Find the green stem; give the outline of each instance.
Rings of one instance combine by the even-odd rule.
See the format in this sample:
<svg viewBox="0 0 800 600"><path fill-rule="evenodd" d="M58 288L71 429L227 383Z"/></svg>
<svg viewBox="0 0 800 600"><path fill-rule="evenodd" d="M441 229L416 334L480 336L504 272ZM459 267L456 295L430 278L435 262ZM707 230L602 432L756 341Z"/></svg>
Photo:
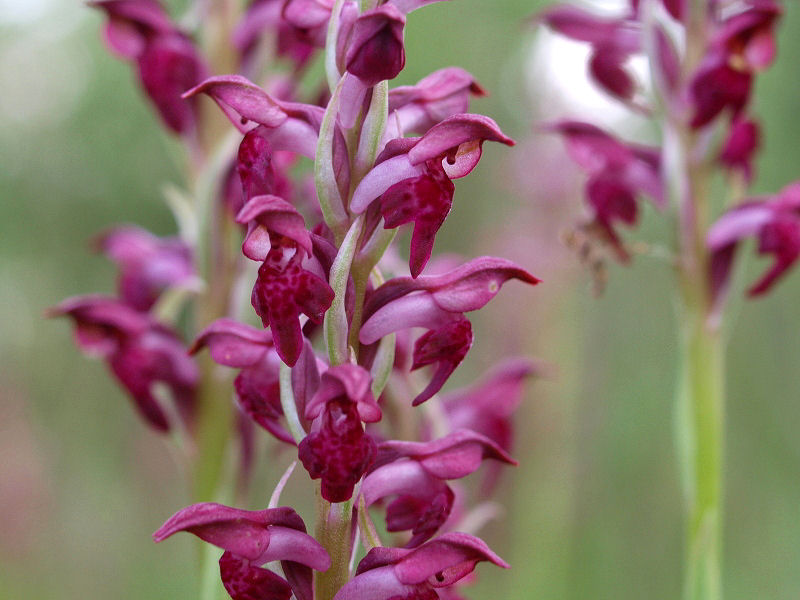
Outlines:
<svg viewBox="0 0 800 600"><path fill-rule="evenodd" d="M707 328L705 311L698 311L684 305L681 344L680 382L678 393L678 446L680 455L688 521L687 527L684 592L684 600L718 600L722 599L721 568L722 477L724 428L724 347L720 333Z"/></svg>
<svg viewBox="0 0 800 600"><path fill-rule="evenodd" d="M288 366L281 362L279 369L280 398L282 407L290 432L296 443L299 443L307 436L299 417L293 392L291 378L291 367Z"/></svg>
<svg viewBox="0 0 800 600"><path fill-rule="evenodd" d="M348 278L365 220L362 214L354 221L341 244L337 255L330 270L330 284L335 294L334 300L325 315L323 325L324 336L329 358L331 365L345 364L349 359L348 332L348 326L345 307L345 298Z"/></svg>
<svg viewBox="0 0 800 600"><path fill-rule="evenodd" d="M332 560L331 568L324 572L315 572L315 600L332 600L335 595L349 579L349 563L351 551L351 524L352 500L340 503L330 503L318 495L318 516L316 534L316 538L327 551Z"/></svg>
<svg viewBox="0 0 800 600"><path fill-rule="evenodd" d="M709 157L699 155L697 134L686 121L687 115L675 111L667 92L656 85L656 91L668 96L660 98L661 116L664 135L663 150L666 188L677 214L675 233L679 249L677 302L680 328L680 349L678 383L676 394L676 442L686 510L686 544L684 564L684 600L722 600L721 559L724 432L724 345L718 322L713 324L708 320L711 298L709 279L709 257L705 242L710 219L710 185L713 166ZM686 39L681 71L683 84L687 86L707 50L709 0L691 0L687 4ZM658 59L653 36L656 21L654 15L655 0L645 4L647 47L653 72L658 72Z"/></svg>
<svg viewBox="0 0 800 600"><path fill-rule="evenodd" d="M224 377L208 356L202 356L198 359L201 368L200 397L198 408L196 437L197 453L195 464L193 487L193 497L195 501L212 501L216 499L233 418L231 407L231 383L229 377Z"/></svg>
<svg viewBox="0 0 800 600"><path fill-rule="evenodd" d="M691 132L684 130L681 134L680 171L672 174L680 184L678 231L680 248L679 275L680 366L677 402L678 416L678 446L686 504L687 525L684 573L684 600L722 600L721 570L722 486L724 416L724 345L718 322L712 325L708 318L710 313L709 258L705 243L709 220L710 169L704 161L690 158L697 141Z"/></svg>

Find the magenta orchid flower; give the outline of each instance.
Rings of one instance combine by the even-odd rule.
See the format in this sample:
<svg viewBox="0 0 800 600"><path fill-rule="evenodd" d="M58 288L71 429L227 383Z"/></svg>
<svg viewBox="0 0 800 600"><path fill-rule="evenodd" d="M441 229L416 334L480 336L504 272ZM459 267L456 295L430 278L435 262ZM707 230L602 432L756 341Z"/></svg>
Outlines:
<svg viewBox="0 0 800 600"><path fill-rule="evenodd" d="M754 121L747 119L737 119L731 124L728 136L719 155L720 162L730 169L740 172L747 183L753 179L753 160L760 143L760 134L758 125Z"/></svg>
<svg viewBox="0 0 800 600"><path fill-rule="evenodd" d="M773 61L776 53L774 34L774 27L782 12L781 4L774 0L747 0L739 5L739 10L725 20L713 34L711 44L713 49L725 52L731 61L739 63L742 67L757 71L765 70Z"/></svg>
<svg viewBox="0 0 800 600"><path fill-rule="evenodd" d="M290 191L290 183L283 170L292 164L284 158L286 153L274 152L270 143L270 129L264 126L258 126L247 133L240 144L237 156L236 169L241 185L242 202L246 201L261 195L275 195L287 198ZM241 208L240 204L236 211Z"/></svg>
<svg viewBox="0 0 800 600"><path fill-rule="evenodd" d="M321 479L321 495L330 502L343 502L351 497L355 486L374 460L376 449L375 442L364 430L362 422L377 422L381 417L381 412L370 390L371 378L368 372L356 365L347 364L332 367L323 373L316 394L306 403L305 418L313 419L311 430L299 445L298 456L312 479Z"/></svg>
<svg viewBox="0 0 800 600"><path fill-rule="evenodd" d="M118 286L119 295L127 304L140 311L147 311L155 304L162 292L169 288L184 285L194 280L195 276L191 250L180 238L159 238L143 229L131 226L122 226L101 234L96 240L97 247L101 250L120 267Z"/></svg>
<svg viewBox="0 0 800 600"><path fill-rule="evenodd" d="M306 228L304 218L293 206L278 196L270 195L252 197L243 207L236 217L236 222L248 225L248 230L242 245L243 254L252 260L265 261L272 247L270 235L274 238L292 242L309 256L313 255L313 247L310 234Z"/></svg>
<svg viewBox="0 0 800 600"><path fill-rule="evenodd" d="M371 170L362 180L354 192L350 207L355 213L363 213L373 201L379 200L385 228L393 228L409 222L414 222L409 265L413 277L421 273L430 258L436 233L443 223L451 207L454 188L451 179L467 176L480 160L482 144L487 140L513 145L513 140L505 136L493 120L485 116L472 114L458 114L447 118L432 127L420 138L400 138L389 142Z"/></svg>
<svg viewBox="0 0 800 600"><path fill-rule="evenodd" d="M752 86L753 74L749 71L731 67L728 55L718 53L708 57L701 65L691 82L690 93L691 102L695 110L691 123L693 128L702 128L710 123L728 108L733 118L740 114L749 100Z"/></svg>
<svg viewBox="0 0 800 600"><path fill-rule="evenodd" d="M754 74L768 67L775 56L774 25L782 11L779 4L771 0L752 0L742 3L739 11L723 21L712 35L711 48L691 82L690 95L695 112L691 122L692 127L699 128L706 126L728 108L734 118L738 116L749 101Z"/></svg>
<svg viewBox="0 0 800 600"><path fill-rule="evenodd" d="M471 386L450 392L442 396L442 401L450 426L455 429L464 428L472 430L485 436L507 452L511 451L513 434L513 415L522 400L524 384L527 378L535 375L538 371L536 364L527 359L510 359L497 365L484 376L482 380Z"/></svg>
<svg viewBox="0 0 800 600"><path fill-rule="evenodd" d="M414 369L438 361L439 366L430 385L414 400L415 406L425 401L438 391L466 353L472 341L472 331L463 313L481 308L497 294L504 283L510 279L518 279L534 286L539 280L510 261L489 257L479 257L445 274L428 276L395 278L376 289L368 299L365 308L365 321L360 332L360 343L371 344L390 333L412 327L423 327L432 331L419 339L414 350Z"/></svg>
<svg viewBox="0 0 800 600"><path fill-rule="evenodd" d="M179 134L189 134L194 131L196 118L196 102L183 100L181 96L188 89L195 85L207 75L207 67L194 45L170 20L157 0L99 0L89 3L107 13L109 22L106 28L106 40L113 51L122 57L136 62L140 81L168 128Z"/></svg>
<svg viewBox="0 0 800 600"><path fill-rule="evenodd" d="M324 111L321 107L279 100L271 96L261 88L240 75L213 76L185 93L183 97L190 98L202 93L211 97L237 128L244 134L260 125L264 127L261 134L270 144L273 150L288 150L313 159L315 155L318 132Z"/></svg>
<svg viewBox="0 0 800 600"><path fill-rule="evenodd" d="M284 0L252 0L241 20L233 32L232 41L240 54L243 72L251 71L250 65L256 55L262 38L266 32L276 33L275 49L278 55L291 60L298 71L306 66L313 56L315 48L309 41L306 34L283 18L283 13Z"/></svg>
<svg viewBox="0 0 800 600"><path fill-rule="evenodd" d="M414 346L411 370L416 370L428 365L437 364L437 367L429 383L423 391L418 394L412 402L413 407L419 405L429 399L440 390L465 357L472 345L473 337L471 322L464 317L445 323L435 330L429 330L417 339Z"/></svg>
<svg viewBox="0 0 800 600"><path fill-rule="evenodd" d="M592 79L603 89L614 97L627 102L632 100L636 91L636 83L633 77L625 68L625 64L632 55L640 51L642 46L642 35L639 23L628 18L612 19L601 17L574 6L562 5L545 10L536 18L558 33L576 41L590 43L592 51L588 66Z"/></svg>
<svg viewBox="0 0 800 600"><path fill-rule="evenodd" d="M450 587L473 571L478 562L487 561L506 569L509 565L498 556L480 539L467 534L454 532L445 534L414 549L376 547L369 551L356 570L356 575L335 594L334 600L434 600L439 598L437 589Z"/></svg>
<svg viewBox="0 0 800 600"><path fill-rule="evenodd" d="M364 344L370 344L393 332L412 327L423 327L436 330L440 325L459 319L461 314L481 308L495 296L506 281L514 278L533 285L539 283L538 279L512 262L505 259L490 257L478 257L451 271L440 275L421 276L415 279L408 277L394 278L376 289L368 299L365 309L365 321L360 333L360 341Z"/></svg>
<svg viewBox="0 0 800 600"><path fill-rule="evenodd" d="M561 134L564 138L567 150L572 159L587 172L586 193L587 200L594 214L594 221L603 231L621 259L627 260L628 256L613 225L618 221L630 226L634 225L638 219L637 197L641 192L649 195L660 208L664 203L661 178L660 153L658 149L630 143L622 143L601 129L588 123L572 121L563 121L547 126L546 130Z"/></svg>
<svg viewBox="0 0 800 600"><path fill-rule="evenodd" d="M334 0L285 0L282 11L282 16L285 21L298 30L305 32L307 39L319 47L324 46L326 32L332 9L334 5Z"/></svg>
<svg viewBox="0 0 800 600"><path fill-rule="evenodd" d="M467 430L458 430L443 438L430 442L387 441L380 444L375 465L362 484L361 492L367 506L389 497L396 497L388 506L386 518L388 531L411 530L412 536L406 546L415 547L432 537L449 517L455 496L452 490L444 481L462 478L476 471L487 458L516 466L515 461L491 440L475 432Z"/></svg>
<svg viewBox="0 0 800 600"><path fill-rule="evenodd" d="M709 229L707 243L711 253L711 281L716 306L719 307L728 289L732 265L739 242L747 237L754 236L758 238L758 250L760 254L771 254L775 257L772 267L747 291L751 297L767 293L776 282L786 274L800 256L800 183L794 183L781 190L776 196L760 201L745 202L726 213Z"/></svg>
<svg viewBox="0 0 800 600"><path fill-rule="evenodd" d="M112 373L127 391L141 415L155 430L167 432L172 425L165 409L153 390L155 384L162 383L170 390L180 416L188 423L192 421L195 405L195 392L199 374L196 366L186 353L184 346L172 330L154 321L150 316L114 299L97 296L86 296L67 299L48 311L51 316L70 316L75 324L75 338L78 345L85 353L105 359Z"/></svg>
<svg viewBox="0 0 800 600"><path fill-rule="evenodd" d="M395 5L390 2L360 14L355 20L350 29L350 34L345 55L345 65L348 72L358 77L364 86L371 87L381 81L394 79L405 66L405 55L403 37L406 17Z"/></svg>
<svg viewBox="0 0 800 600"><path fill-rule="evenodd" d="M242 510L214 503L201 503L186 507L168 519L152 536L158 543L178 532L188 532L225 551L220 560L220 569L223 585L234 600L261 598L268 600L288 600L292 592L300 600L313 600L311 569L324 572L332 563L327 552L314 538L307 534L304 522L292 508L285 507L255 511ZM279 560L288 582L273 572L260 566L266 563Z"/></svg>
<svg viewBox="0 0 800 600"><path fill-rule="evenodd" d="M449 67L434 72L422 79L416 85L396 87L389 91L389 112L390 116L387 126L387 139L394 139L408 133L423 134L436 124L456 114L465 113L469 110L469 95L484 96L486 92L467 71L457 67Z"/></svg>
<svg viewBox="0 0 800 600"><path fill-rule="evenodd" d="M203 93L211 97L240 132L245 133L259 126L263 127L259 134L269 145L273 152L290 151L311 159L315 159L320 125L325 110L318 106L275 99L262 89L244 77L237 75L210 77L183 95L188 98ZM346 196L350 183L349 158L342 132L338 126L334 129L333 148L333 170L340 193ZM245 193L274 193L263 188L254 190L246 189Z"/></svg>
<svg viewBox="0 0 800 600"><path fill-rule="evenodd" d="M295 443L291 435L282 425L283 411L280 399L279 372L279 357L275 351L271 331L258 329L229 319L219 319L206 328L196 339L189 351L193 354L208 346L212 358L220 365L241 369L234 382L238 404L243 413L279 440L291 444Z"/></svg>
<svg viewBox="0 0 800 600"><path fill-rule="evenodd" d="M506 452L512 452L514 436L514 414L523 398L524 384L528 378L540 372L541 367L527 359L518 358L507 360L495 366L476 384L443 394L441 399L448 422L452 429L468 429L481 434L496 444ZM500 476L502 465L492 462L488 467L480 491L488 496L494 488Z"/></svg>

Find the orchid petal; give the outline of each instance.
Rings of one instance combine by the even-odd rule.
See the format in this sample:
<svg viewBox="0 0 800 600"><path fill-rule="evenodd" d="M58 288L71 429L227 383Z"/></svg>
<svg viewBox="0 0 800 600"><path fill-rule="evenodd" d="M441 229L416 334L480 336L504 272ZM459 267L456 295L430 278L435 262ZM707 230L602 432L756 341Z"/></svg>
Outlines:
<svg viewBox="0 0 800 600"><path fill-rule="evenodd" d="M289 203L276 195L262 195L251 198L243 207L236 217L238 223L248 223L255 222L254 226L248 233L242 245L243 252L248 258L261 261L265 260L271 248L269 244L269 236L257 235L257 231L264 229L293 240L310 256L313 252L313 248L309 232L305 229L305 222L301 214Z"/></svg>
<svg viewBox="0 0 800 600"><path fill-rule="evenodd" d="M216 102L231 121L243 134L251 128L246 125L249 121L273 128L283 123L288 117L278 104L261 88L240 75L228 75L211 77L185 93L184 97L192 97L201 93L207 94Z"/></svg>
<svg viewBox="0 0 800 600"><path fill-rule="evenodd" d="M468 113L451 116L429 129L408 152L408 160L413 166L438 157L442 157L463 144L471 142L496 141L510 146L514 145L514 141L505 135L491 118L481 115Z"/></svg>
<svg viewBox="0 0 800 600"><path fill-rule="evenodd" d="M192 355L207 345L214 361L225 366L242 368L258 363L272 346L272 336L270 332L252 327L235 321L231 319L223 318L214 322L199 334L189 351Z"/></svg>
<svg viewBox="0 0 800 600"><path fill-rule="evenodd" d="M403 180L420 176L425 173L424 165L412 165L407 154L400 154L377 164L363 178L354 191L350 205L350 209L357 214L363 213L370 204L386 192L389 188Z"/></svg>

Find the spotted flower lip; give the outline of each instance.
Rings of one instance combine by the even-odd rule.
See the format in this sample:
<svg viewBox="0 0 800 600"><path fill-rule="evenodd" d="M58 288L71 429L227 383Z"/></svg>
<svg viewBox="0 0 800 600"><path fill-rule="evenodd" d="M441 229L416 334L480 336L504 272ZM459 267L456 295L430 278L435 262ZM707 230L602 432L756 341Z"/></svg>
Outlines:
<svg viewBox="0 0 800 600"><path fill-rule="evenodd" d="M147 311L154 305L163 291L171 287L187 285L196 280L191 249L179 238L159 238L147 231L133 226L120 226L100 234L93 243L120 267L118 289L121 298L132 307L141 311Z"/></svg>
<svg viewBox="0 0 800 600"><path fill-rule="evenodd" d="M387 600L397 598L422 598L426 600L438 597L434 590L452 585L473 571L478 562L487 561L504 568L510 567L481 540L468 534L454 532L445 534L414 549L406 549L378 547L371 549L359 564L355 576L337 592L333 600Z"/></svg>
<svg viewBox="0 0 800 600"><path fill-rule="evenodd" d="M229 551L225 551L219 560L220 576L225 589L233 600L251 600L255 598L262 600L290 600L293 593L292 587L281 577L268 569L252 565L249 561L238 557Z"/></svg>
<svg viewBox="0 0 800 600"><path fill-rule="evenodd" d="M395 331L416 326L434 329L457 318L460 314L481 308L495 296L506 281L516 279L534 285L541 281L512 262L505 259L484 256L474 259L451 271L440 275L421 276L415 279L408 277L394 278L375 290L367 301L365 308L365 321L360 333L360 341L364 344L370 344Z"/></svg>
<svg viewBox="0 0 800 600"><path fill-rule="evenodd" d="M241 184L242 203L259 195L274 195L283 196L289 187L288 181L276 166L276 157L269 140L271 136L270 129L261 125L251 130L244 136L237 152L236 167L236 173ZM236 204L229 201L229 205Z"/></svg>
<svg viewBox="0 0 800 600"><path fill-rule="evenodd" d="M422 175L402 180L389 188L380 198L380 207L384 222L384 229L392 229L407 223L413 223L413 231L410 244L409 267L412 276L416 277L421 273L428 262L432 253L436 234L443 224L451 208L455 187L437 161L428 161L425 171Z"/></svg>
<svg viewBox="0 0 800 600"><path fill-rule="evenodd" d="M777 195L758 201L748 201L730 210L717 220L708 231L707 244L711 252L710 272L712 293L716 310L721 306L730 283L730 275L738 243L747 237L754 236L758 238L758 253L775 255L773 265L748 291L750 297L767 293L777 281L782 278L800 257L800 183L794 183L781 190Z"/></svg>
<svg viewBox="0 0 800 600"><path fill-rule="evenodd" d="M343 502L351 497L355 486L375 458L375 442L364 430L362 422L378 422L381 417L381 411L371 392L371 376L364 368L353 364L344 364L328 368L321 376L316 393L306 402L305 417L313 420L311 430L299 445L298 455L312 479L321 479L321 489L323 497L330 502Z"/></svg>
<svg viewBox="0 0 800 600"><path fill-rule="evenodd" d="M304 250L288 248L273 245L258 271L258 275L251 294L251 302L263 325L271 328L277 353L287 365L294 366L303 350L303 335L299 320L300 314L305 314L314 323L322 322L324 314L330 307L335 294L327 282L316 274L303 267ZM287 250L291 255L286 258Z"/></svg>

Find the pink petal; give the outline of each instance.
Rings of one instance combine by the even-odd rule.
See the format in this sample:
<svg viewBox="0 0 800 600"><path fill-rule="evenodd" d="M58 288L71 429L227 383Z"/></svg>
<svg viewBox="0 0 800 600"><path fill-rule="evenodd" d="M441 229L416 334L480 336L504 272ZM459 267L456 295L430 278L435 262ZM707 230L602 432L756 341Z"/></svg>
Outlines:
<svg viewBox="0 0 800 600"><path fill-rule="evenodd" d="M215 362L227 366L241 368L257 364L272 347L272 336L270 332L252 327L224 317L214 322L199 334L189 351L192 355L207 346Z"/></svg>

